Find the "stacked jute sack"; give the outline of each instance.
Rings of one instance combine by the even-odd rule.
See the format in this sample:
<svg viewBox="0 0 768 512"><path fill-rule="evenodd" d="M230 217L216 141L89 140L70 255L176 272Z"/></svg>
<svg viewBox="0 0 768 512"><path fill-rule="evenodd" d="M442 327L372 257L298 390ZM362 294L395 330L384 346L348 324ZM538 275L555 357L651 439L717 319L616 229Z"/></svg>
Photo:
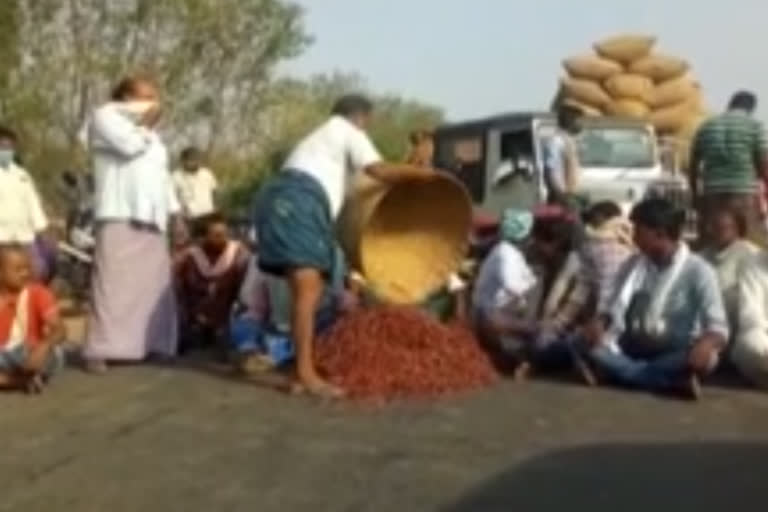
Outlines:
<svg viewBox="0 0 768 512"><path fill-rule="evenodd" d="M588 115L595 116L607 115L642 119L650 121L660 135L677 137L682 141L688 141L707 114L699 84L691 75L688 61L677 57L653 52L657 39L651 36L625 35L604 40L594 45L595 54L568 58L562 63L568 75L562 79L558 100L579 107Z"/></svg>

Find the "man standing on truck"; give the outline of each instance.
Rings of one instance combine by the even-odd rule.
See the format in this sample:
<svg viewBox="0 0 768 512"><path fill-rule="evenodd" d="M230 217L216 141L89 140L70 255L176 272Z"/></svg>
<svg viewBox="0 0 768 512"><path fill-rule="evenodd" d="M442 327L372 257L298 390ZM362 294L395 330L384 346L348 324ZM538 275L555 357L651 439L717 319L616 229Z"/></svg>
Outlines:
<svg viewBox="0 0 768 512"><path fill-rule="evenodd" d="M560 106L557 115L558 128L555 134L545 142L543 147L544 167L544 180L547 202L561 205L570 209L576 210L580 209L580 202L576 195L580 172L575 137L579 131L578 120L582 114L580 109L571 105L565 104Z"/></svg>
<svg viewBox="0 0 768 512"><path fill-rule="evenodd" d="M765 246L768 239L761 219L759 191L761 180L768 178L768 145L762 123L753 117L757 104L757 97L751 92L741 91L733 95L726 112L707 121L699 128L692 145L691 166L689 173L690 187L699 216L699 236L705 244L710 238L705 228L709 224L708 220L725 208L744 212L748 222L747 231L750 239Z"/></svg>

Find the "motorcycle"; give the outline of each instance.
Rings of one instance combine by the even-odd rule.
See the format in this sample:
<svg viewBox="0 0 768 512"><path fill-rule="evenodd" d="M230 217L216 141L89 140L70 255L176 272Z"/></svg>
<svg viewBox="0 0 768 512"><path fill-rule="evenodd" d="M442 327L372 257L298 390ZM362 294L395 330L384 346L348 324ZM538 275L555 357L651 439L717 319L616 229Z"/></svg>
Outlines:
<svg viewBox="0 0 768 512"><path fill-rule="evenodd" d="M94 189L92 176L66 171L61 176L61 190L68 206L66 214L65 229L65 236L58 244L58 263L57 267L59 276L67 286L68 291L75 300L85 301L89 298L91 269L95 245L94 230L94 216L93 201Z"/></svg>

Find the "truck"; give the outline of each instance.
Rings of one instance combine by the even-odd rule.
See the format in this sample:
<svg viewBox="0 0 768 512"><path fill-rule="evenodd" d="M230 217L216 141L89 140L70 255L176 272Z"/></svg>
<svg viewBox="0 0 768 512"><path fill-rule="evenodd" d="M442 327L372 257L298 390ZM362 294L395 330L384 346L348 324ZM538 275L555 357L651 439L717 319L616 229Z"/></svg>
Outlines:
<svg viewBox="0 0 768 512"><path fill-rule="evenodd" d="M556 117L550 112L518 112L439 126L434 135L436 167L451 173L465 184L473 200L478 229L492 227L503 210L510 207L532 209L546 200L543 158L543 145L556 133ZM579 122L582 128L576 139L578 155L581 171L578 193L590 202L609 200L616 202L626 214L637 202L650 197L664 197L692 212L687 182L670 155L669 148L660 143L651 124L639 120L602 117L585 117Z"/></svg>

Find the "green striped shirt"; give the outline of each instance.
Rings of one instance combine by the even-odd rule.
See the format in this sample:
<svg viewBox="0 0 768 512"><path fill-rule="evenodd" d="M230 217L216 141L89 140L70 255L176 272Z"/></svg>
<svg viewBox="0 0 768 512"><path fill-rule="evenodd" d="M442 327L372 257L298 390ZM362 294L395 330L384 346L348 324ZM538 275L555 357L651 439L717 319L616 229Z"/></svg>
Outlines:
<svg viewBox="0 0 768 512"><path fill-rule="evenodd" d="M704 193L748 193L756 190L758 182L758 172L768 157L768 145L762 124L745 112L733 110L715 117L705 122L696 135L693 146L692 162L700 167L700 180Z"/></svg>

